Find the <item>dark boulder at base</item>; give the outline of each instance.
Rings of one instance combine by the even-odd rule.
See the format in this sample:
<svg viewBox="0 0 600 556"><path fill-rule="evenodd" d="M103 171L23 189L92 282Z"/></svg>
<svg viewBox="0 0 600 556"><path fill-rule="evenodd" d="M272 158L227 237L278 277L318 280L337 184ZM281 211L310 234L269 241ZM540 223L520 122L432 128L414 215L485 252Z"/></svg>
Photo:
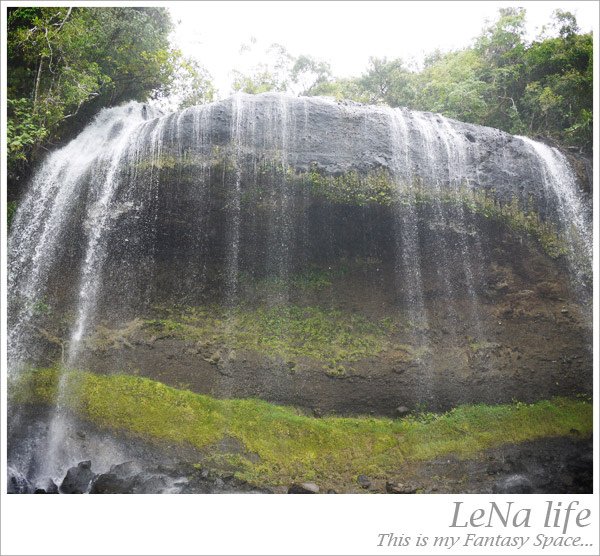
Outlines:
<svg viewBox="0 0 600 556"><path fill-rule="evenodd" d="M106 494L129 493L133 493L135 488L137 475L141 472L141 467L131 461L120 464L111 466L109 472L98 475L93 482L90 491L91 494Z"/></svg>
<svg viewBox="0 0 600 556"><path fill-rule="evenodd" d="M93 482L90 491L91 494L112 494L129 493L140 494L155 493L178 492L180 489L173 489L174 481L168 474L160 472L157 470L147 470L135 462L131 461L116 465L114 465L110 468L109 472L98 475Z"/></svg>
<svg viewBox="0 0 600 556"><path fill-rule="evenodd" d="M231 472L219 473L213 472L208 469L199 469L195 466L186 463L161 465L148 464L141 461L132 461L112 466L108 472L98 475L94 480L90 489L90 494L121 494L125 493L142 494L152 494L187 493L199 494L222 493L270 493L269 489L259 488L238 479Z"/></svg>
<svg viewBox="0 0 600 556"><path fill-rule="evenodd" d="M8 472L7 485L7 494L29 494L34 492L33 487L27 479L21 472L14 468L8 467L7 474Z"/></svg>
<svg viewBox="0 0 600 556"><path fill-rule="evenodd" d="M90 491L90 494L110 494L129 493L133 493L133 481L121 479L112 473L105 473L97 476L92 484Z"/></svg>
<svg viewBox="0 0 600 556"><path fill-rule="evenodd" d="M91 469L91 460L81 462L75 467L69 469L60 487L60 493L65 494L82 494L87 492L91 483L95 476Z"/></svg>

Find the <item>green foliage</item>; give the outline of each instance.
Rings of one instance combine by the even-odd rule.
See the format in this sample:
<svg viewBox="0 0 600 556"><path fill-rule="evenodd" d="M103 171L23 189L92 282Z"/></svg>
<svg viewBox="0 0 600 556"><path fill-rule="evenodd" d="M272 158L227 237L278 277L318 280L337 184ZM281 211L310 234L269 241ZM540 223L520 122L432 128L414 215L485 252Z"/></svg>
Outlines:
<svg viewBox="0 0 600 556"><path fill-rule="evenodd" d="M52 311L51 306L47 303L45 299L42 299L35 302L32 307L32 311L35 316L39 317L50 314Z"/></svg>
<svg viewBox="0 0 600 556"><path fill-rule="evenodd" d="M351 362L378 354L388 343L387 337L388 329L355 314L346 314L336 310L286 305L270 307L224 309L219 307L189 307L181 312L167 310L167 318L146 321L144 326L149 334L159 334L197 341L216 352L223 349L232 350L249 350L272 357L288 360L303 357L335 365L342 361Z"/></svg>
<svg viewBox="0 0 600 556"><path fill-rule="evenodd" d="M435 52L427 57L423 68L419 72L409 68L401 59L371 58L367 69L361 76L353 79L327 80L306 93L346 98L360 102L379 103L441 113L460 120L495 127L513 133L548 136L565 145L574 145L591 153L593 124L592 113L593 43L591 34L580 34L575 17L569 12L555 10L551 27L555 36L543 35L531 43L525 41L525 9L512 7L500 9L497 20L485 28L471 47L447 53Z"/></svg>
<svg viewBox="0 0 600 556"><path fill-rule="evenodd" d="M412 88L412 74L405 66L402 60L398 59L389 61L386 58L380 59L372 57L369 60L369 65L366 72L360 79L361 86L367 93L367 98L369 103L376 103L383 102L391 105L400 93L408 98L411 94L417 94Z"/></svg>
<svg viewBox="0 0 600 556"><path fill-rule="evenodd" d="M181 63L176 71L174 79L169 92L179 99L178 108L181 109L214 101L216 92L212 82L212 78L205 68L201 67L198 63L192 60L182 59Z"/></svg>
<svg viewBox="0 0 600 556"><path fill-rule="evenodd" d="M545 133L567 144L580 146L590 152L592 147L592 88L593 74L592 61L593 43L591 34L584 35L570 35L534 42L527 50L524 57L525 73L528 78L521 104L524 117L529 133Z"/></svg>
<svg viewBox="0 0 600 556"><path fill-rule="evenodd" d="M213 91L209 76L197 64L184 59L179 51L171 48L168 38L172 26L166 8L126 7L115 8L63 7L8 8L7 27L7 45L9 65L7 75L9 172L16 172L19 166L35 157L44 146L60 141L65 131L79 113L87 118L102 107L113 106L129 100L145 101L151 98L158 99L174 94L186 105L212 99Z"/></svg>
<svg viewBox="0 0 600 556"><path fill-rule="evenodd" d="M147 379L119 374L105 376L53 368L26 372L9 384L9 402L20 404L56 404L59 380L62 386L60 404L102 428L130 433L140 437L190 445L205 450L225 437L234 438L256 457L251 460L240 455L227 461L238 464L237 476L258 484L275 485L317 478L322 487L350 488L358 474L367 473L374 479L385 479L400 471L406 463L429 460L452 454L461 458L473 457L489 448L546 437L567 436L574 428L586 437L592 433L593 407L589 400L559 398L528 404L520 402L496 406L476 405L458 407L444 414L421 413L402 419L363 417L344 418L336 417L313 418L301 415L293 409L274 405L256 399L220 400L186 391L177 390Z"/></svg>
<svg viewBox="0 0 600 556"><path fill-rule="evenodd" d="M10 228L13 219L17 209L17 202L15 201L11 201L7 203L7 228Z"/></svg>
<svg viewBox="0 0 600 556"><path fill-rule="evenodd" d="M488 104L486 98L489 94L490 87L481 74L483 63L474 50L465 50L447 54L426 66L415 81L420 94L411 102L412 106L443 114L450 117L473 123L481 123L487 120ZM396 98L394 105L400 100Z"/></svg>
<svg viewBox="0 0 600 556"><path fill-rule="evenodd" d="M395 204L401 205L413 205L441 203L445 205L459 205L470 212L500 221L515 232L528 234L536 238L546 254L553 258L567 254L568 249L566 242L552 222L544 220L534 211L526 211L515 196L508 202L500 202L495 196L493 191L474 190L465 186L444 189L435 193L418 179L409 184L395 184L387 172L379 170L364 175L353 171L337 176L325 176L314 170L308 172L296 174L295 178L302 184L311 188L313 192L333 202L363 206L372 203L388 206Z"/></svg>
<svg viewBox="0 0 600 556"><path fill-rule="evenodd" d="M369 92L364 90L361 83L357 79L351 78L338 78L331 80L322 82L313 87L307 94L315 96L329 96L339 100L350 99L357 102L368 103L370 96Z"/></svg>
<svg viewBox="0 0 600 556"><path fill-rule="evenodd" d="M331 76L331 69L328 63L307 55L300 55L293 60L290 72L291 80L296 86L300 94L306 95L310 94L312 90L327 82Z"/></svg>
<svg viewBox="0 0 600 556"><path fill-rule="evenodd" d="M235 70L233 72L235 76L232 86L233 91L238 92L244 92L250 94L258 94L271 91L278 92L286 91L287 83L278 80L277 76L270 72L269 69L263 67L254 71L251 75L247 75Z"/></svg>
<svg viewBox="0 0 600 556"><path fill-rule="evenodd" d="M381 170L376 170L368 174L361 174L355 171L350 171L338 176L326 176L313 168L308 172L299 174L295 177L310 187L316 193L333 202L363 206L372 203L387 205L391 204L396 187L388 172Z"/></svg>
<svg viewBox="0 0 600 556"><path fill-rule="evenodd" d="M48 133L48 130L38 122L33 112L30 100L26 98L18 99L7 99L7 109L8 113L7 128L7 141L8 163L13 165L18 161L26 161L26 153L33 146L44 140Z"/></svg>
<svg viewBox="0 0 600 556"><path fill-rule="evenodd" d="M239 91L251 94L257 94L270 91L289 92L300 95L311 94L331 78L331 70L329 64L307 55L292 56L282 45L274 43L270 46L261 58L261 62L257 64L246 73L236 70L232 71L235 75L232 87L233 91ZM243 45L242 52L250 52L253 46Z"/></svg>

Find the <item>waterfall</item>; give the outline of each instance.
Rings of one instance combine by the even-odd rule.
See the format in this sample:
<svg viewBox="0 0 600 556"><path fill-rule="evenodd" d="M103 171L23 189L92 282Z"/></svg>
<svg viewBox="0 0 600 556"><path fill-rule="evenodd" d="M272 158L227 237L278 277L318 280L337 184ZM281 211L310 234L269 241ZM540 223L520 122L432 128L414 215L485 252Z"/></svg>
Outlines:
<svg viewBox="0 0 600 556"><path fill-rule="evenodd" d="M144 215L145 234L154 235L165 192L160 183L160 162L163 156L175 156L183 161L207 155L214 147L215 105L190 108L178 114L145 120L140 105L132 103L102 112L89 127L65 147L51 154L37 172L16 214L9 240L9 288L10 294L9 368L14 369L26 360L37 310L60 284L54 284L57 261L62 260L61 245L73 237L74 229L83 228L83 240L75 254L79 286L74 304L76 315L65 349L65 363L74 364L84 336L94 316L103 285L103 268L115 237L125 244L136 241L130 228L125 235L114 227L126 213ZM243 179L257 172L257 166L266 155L275 156L283 168L281 185L275 197L267 249L271 268L285 280L290 271L291 244L296 241L289 215L295 202L285 174L310 150L312 137L304 136L320 110L335 104L328 100L287 98L275 95L237 95L230 100L230 132L235 170L227 208L227 284L232 302L237 296L241 250ZM338 108L342 119L387 117L391 133L388 145L390 168L408 196L415 196L414 185L418 180L434 190L432 226L447 226L449 217L464 221L465 215L461 205L450 215L441 198L449 188L489 189L480 176L490 157L466 136L474 132L469 127L440 116L403 110L349 105ZM589 218L576 183L575 175L564 156L556 149L523 137L529 161L525 165L543 186L541 207L552 204L573 256L569 255L576 277L581 281L591 261L591 239ZM415 320L427 319L423 309L416 203L411 202L397 233L403 279L412 285L406 294ZM477 297L472 269L478 255L467 242L467 234L461 234L457 247L446 244L442 233L439 242L439 274L451 306L454 287L443 270L457 254L463 263L465 282L476 314ZM191 241L199 258L190 270L196 281L202 281L207 262L201 256L208 225L202 205L208 202L206 187L199 186L195 195L199 228ZM374 130L368 127L354 129L355 137L330 137L331 150L342 159L355 157L354 146ZM200 169L195 166L199 185L211 178L211 164L205 160ZM151 260L156 246L152 243L143 247L149 252L147 274L151 275L157 270ZM146 173L136 169L140 162L151 160ZM153 224L144 210L152 205ZM149 180L141 188L139 180Z"/></svg>
<svg viewBox="0 0 600 556"><path fill-rule="evenodd" d="M98 273L106 248L102 241L112 216L129 207L124 203L114 206L114 192L118 182L117 171L124 157L133 152L132 143L140 140L139 128L144 126L141 105L131 103L121 107L103 111L85 131L65 147L51 154L36 174L18 211L9 238L8 247L10 254L8 281L11 304L8 347L9 369L14 370L23 362L29 341L27 334L34 324L36 305L44 302L51 270L59 256L58 252L64 239L70 232L69 226L74 224L73 215L82 200L86 205L86 216L83 222L88 234L88 245L81 266L81 286L79 290L78 317L72 332L69 348L70 354L75 354L93 305L98 286Z"/></svg>
<svg viewBox="0 0 600 556"><path fill-rule="evenodd" d="M492 336L489 298L484 298L497 233L505 244L518 234L542 253L528 219L535 214L541 230L555 232L568 248L558 255L568 260L576 287L585 286L591 267L592 243L589 211L569 162L560 151L533 140L427 113L339 102L330 99L238 94L230 99L162 116L135 102L103 111L72 142L50 154L38 168L19 205L9 236L9 302L8 367L11 378L30 365L85 369L97 327L116 327L167 305L218 305L226 308L227 335L235 330L235 309L245 304L271 309L293 303L358 312L384 312L404 322L402 350L412 350L419 377L411 395L428 403L442 395L449 384L432 370L438 342L447 334L455 345L488 341ZM44 449L44 476L55 476L71 458L68 417L61 407L62 380ZM319 268L330 282L330 290L303 292L297 285L309 268ZM215 382L218 395L228 395L234 375L225 364ZM288 380L309 399L310 381L292 376L278 379L278 389ZM277 285L262 298L246 287L262 280ZM502 208L515 207L520 219L514 229ZM361 197L374 179L380 188L370 197ZM345 286L361 292L345 299Z"/></svg>
<svg viewBox="0 0 600 556"><path fill-rule="evenodd" d="M592 224L591 215L585 204L582 194L577 185L577 180L574 172L566 158L558 149L525 137L519 137L535 155L535 159L542 177L542 182L546 195L554 201L560 228L566 237L569 249L568 260L576 282L580 285L590 278L591 274L592 248Z"/></svg>

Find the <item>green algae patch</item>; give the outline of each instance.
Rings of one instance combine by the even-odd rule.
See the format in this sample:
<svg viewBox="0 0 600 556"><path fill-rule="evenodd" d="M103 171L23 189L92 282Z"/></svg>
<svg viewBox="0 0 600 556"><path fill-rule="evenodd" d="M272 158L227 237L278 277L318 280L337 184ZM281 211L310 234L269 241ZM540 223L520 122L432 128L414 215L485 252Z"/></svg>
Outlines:
<svg viewBox="0 0 600 556"><path fill-rule="evenodd" d="M228 309L220 307L188 307L181 311L164 309L165 318L143 321L142 328L148 334L164 334L181 339L195 341L204 347L233 350L250 350L273 358L292 359L302 357L333 365L342 361L351 362L376 355L389 346L390 323L386 322L373 322L357 314L349 314L341 311L307 306L278 305L271 307L241 307Z"/></svg>
<svg viewBox="0 0 600 556"><path fill-rule="evenodd" d="M177 171L178 181L185 178L180 174L191 168L190 180L197 181L199 169L210 169L210 174L219 178L210 187L221 188L229 181L241 178L245 186L240 201L244 208L263 206L269 191L277 190L281 183L289 184L289 194L301 195L303 191L331 203L358 206L379 205L401 209L408 206L415 207L422 205L456 207L502 223L515 233L529 235L536 239L545 253L553 259L569 254L569 246L560 230L553 222L544 219L535 211L527 209L517 197L502 201L498 199L494 189L476 189L465 183L456 183L439 187L427 183L418 175L412 181L400 182L385 168L376 168L366 172L359 172L353 169L340 174L332 175L312 166L308 170L298 171L281 161L281 154L272 151L254 167L238 166L233 152L229 148L213 147L212 151L204 155L179 155L164 153L157 157L139 162L136 168L141 170L154 169L169 172Z"/></svg>
<svg viewBox="0 0 600 556"><path fill-rule="evenodd" d="M362 206L372 203L384 205L389 205L393 202L397 187L387 171L380 169L364 174L352 170L337 176L324 175L313 169L309 172L298 174L299 179L309 186L313 193L320 195L333 202L350 204Z"/></svg>
<svg viewBox="0 0 600 556"><path fill-rule="evenodd" d="M293 174L286 179L295 179L301 186L308 187L312 193L334 203L338 203L362 206L373 204L398 207L426 205L455 206L475 214L501 222L514 232L529 234L537 240L546 254L555 259L569 253L568 245L555 225L551 222L542 219L537 212L525 209L515 196L508 202L498 201L494 190L481 190L472 188L465 184L456 184L439 188L427 186L419 177L411 183L397 183L387 170L378 169L362 174L353 170L337 176L325 175L314 168L309 171Z"/></svg>
<svg viewBox="0 0 600 556"><path fill-rule="evenodd" d="M226 438L233 438L256 457L251 460L239 454L231 456L239 478L261 485L285 485L298 480L316 480L325 487L351 485L358 474L367 473L374 478L385 478L411 462L424 461L452 454L460 458L472 457L489 448L541 438L570 435L574 429L584 437L592 433L592 404L586 399L555 398L530 404L518 403L491 406L483 405L460 406L444 414L419 414L400 419L365 417L308 417L292 408L279 406L255 399L223 400L172 388L151 380L128 375L96 375L92 373L51 368L24 372L19 379L10 381L9 400L16 404L57 404L58 382L61 381L60 405L103 428L130 433L142 438L189 444L203 450Z"/></svg>
<svg viewBox="0 0 600 556"><path fill-rule="evenodd" d="M336 270L315 268L311 268L303 272L292 273L288 276L269 276L261 278L256 278L250 274L245 272L238 273L238 283L244 288L252 290L256 294L261 294L271 296L295 290L296 291L308 292L321 291L332 286L334 279L343 273L342 269Z"/></svg>

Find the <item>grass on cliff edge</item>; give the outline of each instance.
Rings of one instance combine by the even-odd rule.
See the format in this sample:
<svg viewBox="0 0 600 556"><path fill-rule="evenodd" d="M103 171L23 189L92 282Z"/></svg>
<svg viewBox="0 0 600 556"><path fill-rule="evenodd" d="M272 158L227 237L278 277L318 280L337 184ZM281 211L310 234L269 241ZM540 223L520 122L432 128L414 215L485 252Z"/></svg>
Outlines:
<svg viewBox="0 0 600 556"><path fill-rule="evenodd" d="M229 309L213 305L205 307L186 307L180 310L161 309L166 318L138 321L139 328L131 327L116 331L99 327L88 345L97 348L104 348L114 344L115 340L135 332L144 334L148 337L154 335L165 335L196 342L210 352L217 352L221 349L250 350L273 357L279 357L292 361L300 357L309 358L333 366L341 362L352 362L378 354L388 345L387 336L396 326L389 318L378 322L372 322L356 314L346 314L340 311L315 307L290 305L267 307L240 307Z"/></svg>
<svg viewBox="0 0 600 556"><path fill-rule="evenodd" d="M136 436L190 444L198 448L209 447L225 437L233 437L259 458L248 458L237 453L234 457L240 478L262 485L288 484L298 480L315 480L325 487L354 483L358 474L365 473L374 478L383 478L402 469L403 464L412 461L427 460L452 453L461 458L471 457L483 450L506 443L514 443L544 437L567 435L575 428L584 436L592 432L592 405L589 401L560 398L528 404L520 403L490 406L482 405L462 406L440 415L428 414L400 419L361 417L346 418L336 417L314 418L300 414L292 408L277 406L255 399L222 400L172 388L151 380L127 375L100 375L79 371L64 371L61 404L100 427L132 433ZM26 371L18 381L10 384L10 400L19 404L55 404L61 371L55 368Z"/></svg>

